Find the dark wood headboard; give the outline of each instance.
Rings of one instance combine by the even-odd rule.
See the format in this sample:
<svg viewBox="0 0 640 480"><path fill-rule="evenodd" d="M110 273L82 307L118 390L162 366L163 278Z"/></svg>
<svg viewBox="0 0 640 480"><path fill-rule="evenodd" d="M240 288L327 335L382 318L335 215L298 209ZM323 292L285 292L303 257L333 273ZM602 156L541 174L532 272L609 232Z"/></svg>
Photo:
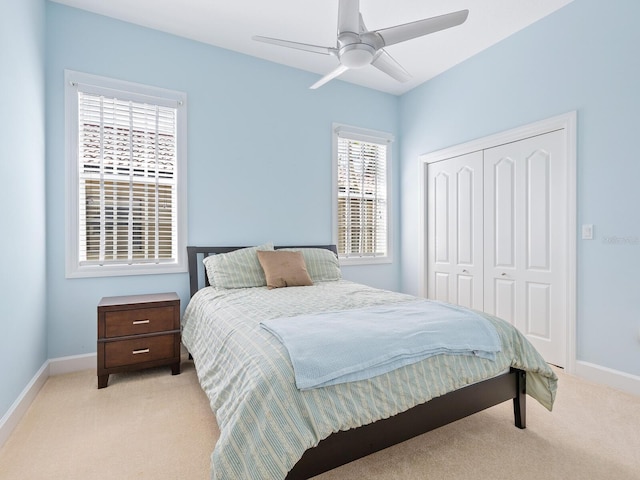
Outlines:
<svg viewBox="0 0 640 480"><path fill-rule="evenodd" d="M226 253L243 248L248 248L241 246L212 246L206 247L188 246L187 249L190 286L190 294L191 298L201 287L209 286L209 282L202 261L206 256L218 254ZM304 245L302 246L275 246L274 249L287 248L320 248L330 250L337 254L337 249L335 245Z"/></svg>

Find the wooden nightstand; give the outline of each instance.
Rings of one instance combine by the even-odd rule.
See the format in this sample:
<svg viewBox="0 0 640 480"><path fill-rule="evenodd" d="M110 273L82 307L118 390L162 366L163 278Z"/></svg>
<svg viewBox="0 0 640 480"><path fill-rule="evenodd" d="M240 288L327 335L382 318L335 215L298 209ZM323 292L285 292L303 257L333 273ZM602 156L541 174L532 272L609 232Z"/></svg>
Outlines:
<svg viewBox="0 0 640 480"><path fill-rule="evenodd" d="M97 308L98 321L97 362L98 389L107 386L110 374L130 371L164 365L171 365L173 375L180 374L180 344L181 340L180 319L180 299L176 293L154 294L111 297L103 297Z"/></svg>

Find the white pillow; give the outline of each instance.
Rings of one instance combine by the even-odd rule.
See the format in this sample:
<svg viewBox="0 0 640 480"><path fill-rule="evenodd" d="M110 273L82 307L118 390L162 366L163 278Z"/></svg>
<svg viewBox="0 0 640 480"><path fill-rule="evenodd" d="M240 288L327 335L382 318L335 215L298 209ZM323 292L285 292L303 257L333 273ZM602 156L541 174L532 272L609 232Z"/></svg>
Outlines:
<svg viewBox="0 0 640 480"><path fill-rule="evenodd" d="M277 250L288 251L298 251L302 252L305 264L310 277L313 283L328 281L336 281L342 278L339 261L335 253L331 250L320 248L285 248Z"/></svg>
<svg viewBox="0 0 640 480"><path fill-rule="evenodd" d="M263 245L240 249L227 253L207 256L203 259L209 283L216 288L242 288L266 286L266 278L262 267L258 259L257 250L273 250L273 244L270 242Z"/></svg>

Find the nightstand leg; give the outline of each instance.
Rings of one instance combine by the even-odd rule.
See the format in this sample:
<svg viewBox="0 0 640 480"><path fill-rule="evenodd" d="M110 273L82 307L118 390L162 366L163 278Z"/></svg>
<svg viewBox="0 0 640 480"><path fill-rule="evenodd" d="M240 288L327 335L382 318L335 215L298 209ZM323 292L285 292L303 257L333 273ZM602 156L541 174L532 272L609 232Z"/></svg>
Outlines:
<svg viewBox="0 0 640 480"><path fill-rule="evenodd" d="M172 363L171 369L172 367L172 375L176 375L180 374L181 367L180 362L178 362L173 364Z"/></svg>
<svg viewBox="0 0 640 480"><path fill-rule="evenodd" d="M104 388L107 387L109 376L109 374L105 375L98 375L98 389Z"/></svg>

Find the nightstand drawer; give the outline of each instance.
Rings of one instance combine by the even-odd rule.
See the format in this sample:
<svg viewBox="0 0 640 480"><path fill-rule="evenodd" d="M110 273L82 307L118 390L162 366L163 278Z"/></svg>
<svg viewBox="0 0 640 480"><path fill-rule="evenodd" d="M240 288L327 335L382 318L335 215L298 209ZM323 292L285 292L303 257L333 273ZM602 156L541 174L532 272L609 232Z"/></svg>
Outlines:
<svg viewBox="0 0 640 480"><path fill-rule="evenodd" d="M170 359L175 356L175 334L161 335L136 339L108 342L104 344L105 354L105 368L111 368L165 359Z"/></svg>
<svg viewBox="0 0 640 480"><path fill-rule="evenodd" d="M165 293L104 297L100 300L97 310L97 366L98 388L106 388L110 375L164 365L170 365L172 374L176 375L180 373L180 297L174 292Z"/></svg>
<svg viewBox="0 0 640 480"><path fill-rule="evenodd" d="M177 328L174 324L175 318L175 314L174 307L170 306L162 307L139 308L128 310L113 311L105 313L105 338L109 338L166 331Z"/></svg>

